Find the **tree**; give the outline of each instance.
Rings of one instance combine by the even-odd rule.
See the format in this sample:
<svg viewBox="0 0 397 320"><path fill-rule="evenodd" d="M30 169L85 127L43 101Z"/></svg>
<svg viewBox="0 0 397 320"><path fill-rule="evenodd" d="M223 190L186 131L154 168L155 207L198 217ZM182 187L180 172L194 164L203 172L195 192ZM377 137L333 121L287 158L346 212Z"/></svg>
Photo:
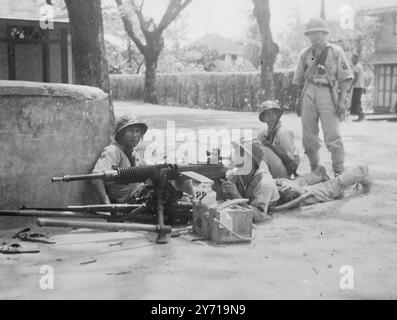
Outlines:
<svg viewBox="0 0 397 320"><path fill-rule="evenodd" d="M144 57L146 70L145 73L144 100L146 102L157 104L156 83L157 64L159 56L164 48L164 41L163 32L178 16L181 12L193 0L169 0L167 8L163 16L158 24L155 23L152 18L145 18L142 11L144 2L144 0L141 0L140 5L137 5L134 0L131 0L129 8L123 5L123 0L115 0L119 7L125 30ZM137 18L139 23L140 30L146 43L144 43L142 37L136 31L133 18L134 14Z"/></svg>
<svg viewBox="0 0 397 320"><path fill-rule="evenodd" d="M102 8L102 15L104 28L105 32L104 36L105 40L106 52L110 73L134 73L138 74L141 72L144 60L142 55L128 36L124 30L123 23L120 17L119 12L113 0L111 1L103 1Z"/></svg>
<svg viewBox="0 0 397 320"><path fill-rule="evenodd" d="M83 1L77 0L64 0L68 11L71 29L73 58L76 82L78 84L98 87L110 94L110 85L107 62L106 58L103 31L103 25L101 7L101 0L87 0Z"/></svg>
<svg viewBox="0 0 397 320"><path fill-rule="evenodd" d="M273 70L277 55L279 51L278 45L273 42L270 26L270 13L269 0L253 0L254 6L253 13L256 19L258 24L261 37L262 52L261 53L261 88L264 92L263 100L274 99L275 95L274 93Z"/></svg>

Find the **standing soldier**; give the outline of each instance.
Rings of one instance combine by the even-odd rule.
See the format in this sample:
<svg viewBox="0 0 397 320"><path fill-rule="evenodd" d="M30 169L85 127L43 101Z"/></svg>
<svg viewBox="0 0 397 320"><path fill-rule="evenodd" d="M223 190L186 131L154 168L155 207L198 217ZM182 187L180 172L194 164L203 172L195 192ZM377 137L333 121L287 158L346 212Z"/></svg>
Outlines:
<svg viewBox="0 0 397 320"><path fill-rule="evenodd" d="M344 148L341 137L339 121L344 120L346 112L346 94L353 78L353 74L342 47L327 42L328 31L324 20L317 18L312 18L306 25L305 35L309 38L312 45L301 52L293 81L294 84L299 86L301 90L300 96L302 124L302 140L304 149L310 161L311 170L315 170L319 165L319 151L321 144L319 133L318 120L320 119L326 145L331 154L335 176L340 175L344 170Z"/></svg>

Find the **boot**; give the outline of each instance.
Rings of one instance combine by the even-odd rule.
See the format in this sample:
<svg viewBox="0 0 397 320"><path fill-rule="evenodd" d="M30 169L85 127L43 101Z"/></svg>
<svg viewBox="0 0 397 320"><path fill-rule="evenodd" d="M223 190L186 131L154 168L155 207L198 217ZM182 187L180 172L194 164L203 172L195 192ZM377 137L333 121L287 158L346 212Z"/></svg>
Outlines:
<svg viewBox="0 0 397 320"><path fill-rule="evenodd" d="M344 171L344 151L343 149L341 150L335 150L331 151L331 155L333 168L335 176L336 177L341 175Z"/></svg>
<svg viewBox="0 0 397 320"><path fill-rule="evenodd" d="M320 160L318 151L314 153L307 153L307 154L309 161L311 169L311 171L315 171L318 168Z"/></svg>
<svg viewBox="0 0 397 320"><path fill-rule="evenodd" d="M298 177L294 180L298 185L303 186L308 186L323 182L324 182L330 179L326 173L326 169L322 166L318 166L315 170L311 172Z"/></svg>
<svg viewBox="0 0 397 320"><path fill-rule="evenodd" d="M373 183L372 179L369 174L369 170L367 165L361 165L353 169L347 171L340 175L337 179L342 183L344 188L348 188L348 187L356 184L360 184L362 187L364 193L369 193Z"/></svg>

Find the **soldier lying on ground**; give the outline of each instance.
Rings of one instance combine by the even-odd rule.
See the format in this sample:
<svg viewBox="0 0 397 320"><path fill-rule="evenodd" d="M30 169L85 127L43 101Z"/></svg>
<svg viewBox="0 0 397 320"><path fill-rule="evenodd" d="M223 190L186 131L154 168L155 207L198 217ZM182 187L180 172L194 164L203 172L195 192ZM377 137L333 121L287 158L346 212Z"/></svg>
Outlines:
<svg viewBox="0 0 397 320"><path fill-rule="evenodd" d="M353 185L360 184L364 193L368 193L372 185L372 180L368 173L368 166L359 166L353 169L348 170L336 178L329 180L323 167L319 167L314 171L308 174L301 176L294 180L282 179L273 179L270 173L269 168L265 161L261 158L263 146L259 142L253 141L249 143L240 142L238 143L232 143L236 153L241 154L241 148L247 154L252 162L251 170L248 172L238 169L242 167L242 163L235 163L237 170L228 177L227 181L213 187L217 194L217 200L223 200L243 198L249 199L249 204L255 208L254 218L254 222L260 222L269 219L268 211L295 200L301 197L300 204L306 205L340 199L347 188Z"/></svg>
<svg viewBox="0 0 397 320"><path fill-rule="evenodd" d="M258 140L269 149L263 154L265 158L271 174L275 178L288 178L295 174L299 164L299 154L294 143L294 135L292 131L284 128L280 120L283 112L278 102L270 100L263 102L260 108L259 120L265 124L265 127L258 133Z"/></svg>
<svg viewBox="0 0 397 320"><path fill-rule="evenodd" d="M125 115L117 121L115 129L114 142L105 148L94 166L92 173L99 173L104 171L111 170L115 167L122 168L135 167L145 165L144 160L135 149L148 129L147 125L139 116L131 115ZM106 204L115 203L134 203L137 198L144 188L145 183L135 183L123 184L110 181L104 182L101 180L92 180L93 183L102 202ZM193 196L193 192L191 180L181 180L176 181L176 185L178 189Z"/></svg>

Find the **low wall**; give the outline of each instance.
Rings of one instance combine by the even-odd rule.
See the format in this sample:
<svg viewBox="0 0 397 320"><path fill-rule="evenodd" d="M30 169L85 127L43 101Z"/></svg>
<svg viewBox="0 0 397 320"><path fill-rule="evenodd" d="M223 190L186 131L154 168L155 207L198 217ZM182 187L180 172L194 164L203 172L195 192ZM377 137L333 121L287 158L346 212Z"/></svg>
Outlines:
<svg viewBox="0 0 397 320"><path fill-rule="evenodd" d="M113 109L109 105L107 95L100 89L86 86L10 81L0 81L0 189L1 209L17 209L23 206L30 207L43 207L73 205L96 203L98 200L87 182L51 183L51 177L60 175L89 173L102 150L109 142L114 123ZM0 229L15 226L27 221L22 218L0 218Z"/></svg>

